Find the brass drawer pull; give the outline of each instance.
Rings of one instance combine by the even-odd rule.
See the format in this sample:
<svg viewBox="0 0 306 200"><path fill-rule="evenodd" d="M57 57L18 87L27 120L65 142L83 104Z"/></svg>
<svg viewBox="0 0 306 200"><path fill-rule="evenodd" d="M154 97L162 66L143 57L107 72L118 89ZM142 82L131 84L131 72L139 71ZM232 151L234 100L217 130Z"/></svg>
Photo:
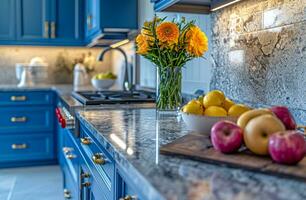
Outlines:
<svg viewBox="0 0 306 200"><path fill-rule="evenodd" d="M27 99L27 97L25 96L11 96L10 100L11 98L11 101L26 101Z"/></svg>
<svg viewBox="0 0 306 200"><path fill-rule="evenodd" d="M86 24L87 22L87 26L89 30L92 29L92 15L88 15L87 17Z"/></svg>
<svg viewBox="0 0 306 200"><path fill-rule="evenodd" d="M71 193L69 190L65 189L64 190L64 198L67 199L71 199L72 198Z"/></svg>
<svg viewBox="0 0 306 200"><path fill-rule="evenodd" d="M90 187L91 185L91 183L89 182L84 182L86 183L82 183L81 186L84 187Z"/></svg>
<svg viewBox="0 0 306 200"><path fill-rule="evenodd" d="M132 196L128 195L124 197L119 199L120 200L137 200L138 199L137 196Z"/></svg>
<svg viewBox="0 0 306 200"><path fill-rule="evenodd" d="M95 164L104 165L106 163L106 159L104 159L101 153L97 153L93 155L92 158L92 159Z"/></svg>
<svg viewBox="0 0 306 200"><path fill-rule="evenodd" d="M66 154L71 152L72 150L73 152L73 149L69 147L63 147L62 151L64 151L62 152Z"/></svg>
<svg viewBox="0 0 306 200"><path fill-rule="evenodd" d="M80 139L82 144L87 145L91 144L92 143L90 138L86 137L84 138L82 138Z"/></svg>
<svg viewBox="0 0 306 200"><path fill-rule="evenodd" d="M71 160L76 158L77 156L72 154L68 154L67 153L66 158Z"/></svg>
<svg viewBox="0 0 306 200"><path fill-rule="evenodd" d="M27 118L25 117L12 117L11 120L11 122L15 123L20 122L26 122L27 120Z"/></svg>
<svg viewBox="0 0 306 200"><path fill-rule="evenodd" d="M85 173L85 172L81 174L81 178L89 178L90 176L90 174L89 173Z"/></svg>
<svg viewBox="0 0 306 200"><path fill-rule="evenodd" d="M45 38L49 38L49 23L50 22L46 21L44 23L44 32L43 37Z"/></svg>
<svg viewBox="0 0 306 200"><path fill-rule="evenodd" d="M13 149L26 149L27 148L27 144L12 144L11 147Z"/></svg>

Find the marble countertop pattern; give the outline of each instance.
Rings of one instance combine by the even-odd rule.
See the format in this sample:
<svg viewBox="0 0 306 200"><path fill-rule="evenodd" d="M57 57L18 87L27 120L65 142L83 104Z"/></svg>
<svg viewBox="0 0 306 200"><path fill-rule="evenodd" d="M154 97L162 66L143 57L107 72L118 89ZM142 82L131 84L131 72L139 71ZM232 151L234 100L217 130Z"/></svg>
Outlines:
<svg viewBox="0 0 306 200"><path fill-rule="evenodd" d="M141 109L137 108L123 109L118 108L117 110L111 109L90 110L86 109L77 112L77 116L93 134L100 143L102 145L113 154L118 167L133 176L132 180L134 184L141 185L140 189L142 193L152 200L162 199L177 200L185 199L192 200L301 200L306 199L306 183L299 181L271 176L238 169L228 168L173 156L167 156L159 154L159 147L189 133L180 116L176 116L167 114L157 114L155 109Z"/></svg>

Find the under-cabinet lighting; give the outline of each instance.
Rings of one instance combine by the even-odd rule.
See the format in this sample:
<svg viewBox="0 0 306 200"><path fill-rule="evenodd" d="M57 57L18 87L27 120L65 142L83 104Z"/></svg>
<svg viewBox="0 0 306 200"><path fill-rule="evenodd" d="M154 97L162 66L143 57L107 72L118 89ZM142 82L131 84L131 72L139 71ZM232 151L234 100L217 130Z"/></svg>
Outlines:
<svg viewBox="0 0 306 200"><path fill-rule="evenodd" d="M120 41L114 44L110 45L111 48L116 48L125 44L129 43L129 40L127 39Z"/></svg>
<svg viewBox="0 0 306 200"><path fill-rule="evenodd" d="M234 1L221 5L212 9L211 10L211 11L215 11L223 8L227 6L231 5L240 1L242 0L234 0Z"/></svg>

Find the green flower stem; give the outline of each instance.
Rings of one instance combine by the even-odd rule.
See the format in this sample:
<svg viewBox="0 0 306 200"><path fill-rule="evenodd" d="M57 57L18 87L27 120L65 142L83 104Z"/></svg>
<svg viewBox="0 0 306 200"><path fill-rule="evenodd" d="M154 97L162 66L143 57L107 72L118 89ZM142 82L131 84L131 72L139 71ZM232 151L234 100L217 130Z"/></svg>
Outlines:
<svg viewBox="0 0 306 200"><path fill-rule="evenodd" d="M162 110L174 110L178 109L181 105L181 84L182 76L181 67L160 67L160 66L156 69L158 69L159 83L156 84L158 84L157 105L157 109Z"/></svg>

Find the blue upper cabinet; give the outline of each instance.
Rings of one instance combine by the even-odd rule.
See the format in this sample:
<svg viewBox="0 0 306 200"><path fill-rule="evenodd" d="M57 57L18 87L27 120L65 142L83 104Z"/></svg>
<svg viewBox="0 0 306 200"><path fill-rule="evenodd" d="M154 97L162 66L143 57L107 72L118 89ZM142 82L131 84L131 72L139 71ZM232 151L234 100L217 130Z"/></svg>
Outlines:
<svg viewBox="0 0 306 200"><path fill-rule="evenodd" d="M50 10L51 10L50 23L50 29L49 36L53 43L62 44L66 44L71 45L76 44L82 45L84 37L83 35L84 33L83 29L84 15L83 9L84 9L84 0L52 0Z"/></svg>
<svg viewBox="0 0 306 200"><path fill-rule="evenodd" d="M85 33L87 44L98 41L99 40L107 43L104 44L109 44L113 41L119 40L126 39L131 32L138 29L138 9L137 0L86 0Z"/></svg>
<svg viewBox="0 0 306 200"><path fill-rule="evenodd" d="M17 0L17 36L17 40L35 42L40 41L44 41L49 39L49 18L47 10L49 6L50 0Z"/></svg>
<svg viewBox="0 0 306 200"><path fill-rule="evenodd" d="M84 22L84 0L8 0L3 0L4 3L1 2L0 13L0 44L27 45L51 45L74 46L84 45L84 30L83 26Z"/></svg>
<svg viewBox="0 0 306 200"><path fill-rule="evenodd" d="M11 0L1 0L0 13L0 41L3 40L9 40L14 39L15 35L15 2Z"/></svg>

